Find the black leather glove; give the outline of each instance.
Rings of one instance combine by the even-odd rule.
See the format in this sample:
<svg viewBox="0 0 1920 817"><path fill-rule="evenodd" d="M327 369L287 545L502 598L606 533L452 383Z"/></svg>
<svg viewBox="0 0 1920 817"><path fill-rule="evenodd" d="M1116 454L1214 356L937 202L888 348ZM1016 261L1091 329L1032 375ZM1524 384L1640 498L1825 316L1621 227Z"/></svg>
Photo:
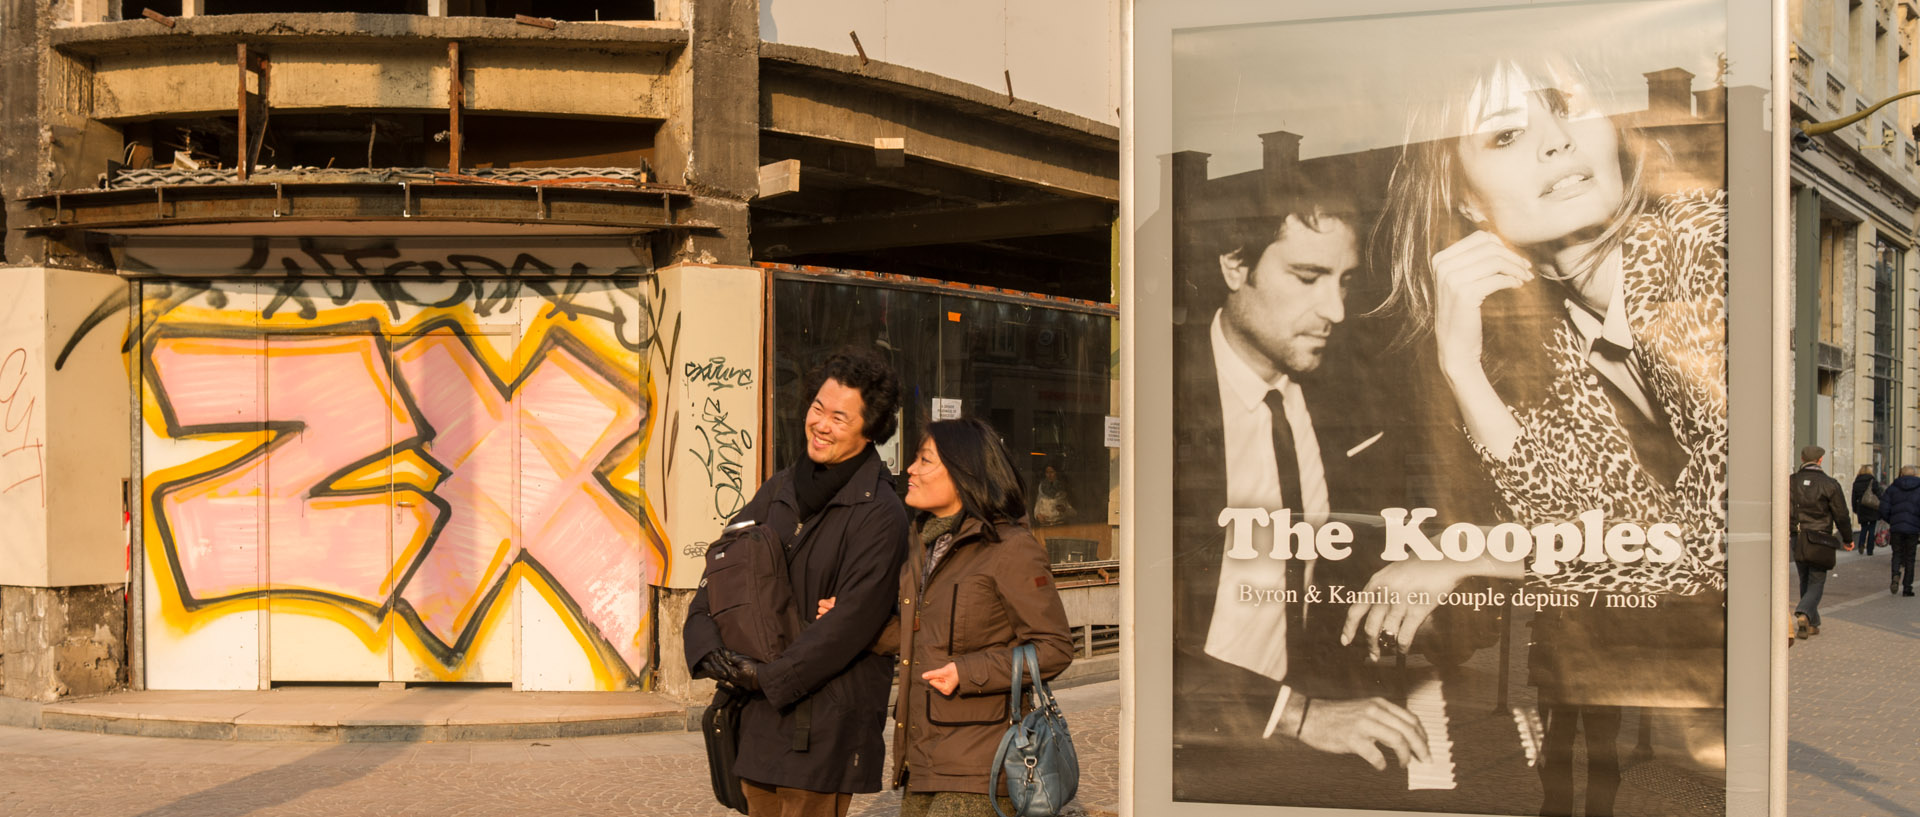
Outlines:
<svg viewBox="0 0 1920 817"><path fill-rule="evenodd" d="M731 685L746 691L759 691L761 687L758 675L760 663L747 656L722 647L718 652L729 666L729 671L726 679Z"/></svg>
<svg viewBox="0 0 1920 817"><path fill-rule="evenodd" d="M719 649L708 653L697 662L692 669L692 675L696 678L709 678L725 682L731 674L731 665L723 656Z"/></svg>

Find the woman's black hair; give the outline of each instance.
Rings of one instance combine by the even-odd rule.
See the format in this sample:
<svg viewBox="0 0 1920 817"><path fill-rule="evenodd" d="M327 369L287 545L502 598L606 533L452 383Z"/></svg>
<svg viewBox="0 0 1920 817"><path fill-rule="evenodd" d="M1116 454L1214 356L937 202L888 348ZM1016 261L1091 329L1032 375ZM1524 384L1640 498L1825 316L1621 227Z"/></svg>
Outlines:
<svg viewBox="0 0 1920 817"><path fill-rule="evenodd" d="M886 443L896 431L900 389L899 380L892 366L877 354L867 350L848 350L833 355L810 372L805 382L806 400L810 405L828 378L860 392L863 404L862 433L866 439L877 445Z"/></svg>
<svg viewBox="0 0 1920 817"><path fill-rule="evenodd" d="M962 521L969 516L984 521L988 539L997 540L996 524L1024 520L1028 507L1025 492L1009 451L997 431L983 421L973 418L932 422L926 427L925 438L932 440L960 500Z"/></svg>

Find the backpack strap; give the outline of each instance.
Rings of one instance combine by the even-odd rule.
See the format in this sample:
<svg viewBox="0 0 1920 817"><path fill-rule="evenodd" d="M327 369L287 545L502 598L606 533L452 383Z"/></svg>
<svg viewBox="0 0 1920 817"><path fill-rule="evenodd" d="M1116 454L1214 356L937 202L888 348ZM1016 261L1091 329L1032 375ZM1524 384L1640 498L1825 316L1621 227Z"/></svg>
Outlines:
<svg viewBox="0 0 1920 817"><path fill-rule="evenodd" d="M809 751L812 720L813 695L808 695L795 704L793 737L790 746L791 751L798 753ZM791 547L784 547L786 578L791 588L792 582L791 569L794 562L814 540L817 525L827 509L823 507L800 525L799 538ZM804 603L797 592L794 596L795 607L789 611L792 617L790 621L797 633L805 630L810 622L799 608ZM782 537L783 546L786 540Z"/></svg>

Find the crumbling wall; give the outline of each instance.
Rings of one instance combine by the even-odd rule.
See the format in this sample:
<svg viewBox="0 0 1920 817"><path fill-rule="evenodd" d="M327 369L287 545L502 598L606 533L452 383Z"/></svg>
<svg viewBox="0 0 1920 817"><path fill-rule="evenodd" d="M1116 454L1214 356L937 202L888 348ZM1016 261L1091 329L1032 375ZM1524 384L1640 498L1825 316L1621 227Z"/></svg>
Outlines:
<svg viewBox="0 0 1920 817"><path fill-rule="evenodd" d="M102 694L125 686L125 626L124 585L51 588L0 586L0 695L44 702L69 697Z"/></svg>

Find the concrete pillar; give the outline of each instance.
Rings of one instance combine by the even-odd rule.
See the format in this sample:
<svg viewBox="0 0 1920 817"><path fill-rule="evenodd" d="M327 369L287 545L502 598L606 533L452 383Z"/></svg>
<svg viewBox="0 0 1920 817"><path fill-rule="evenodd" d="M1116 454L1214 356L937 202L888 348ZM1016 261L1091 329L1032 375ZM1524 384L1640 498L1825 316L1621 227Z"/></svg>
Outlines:
<svg viewBox="0 0 1920 817"><path fill-rule="evenodd" d="M123 584L97 586L51 588L0 586L0 696L46 702L68 697L101 694L124 686L126 614Z"/></svg>
<svg viewBox="0 0 1920 817"><path fill-rule="evenodd" d="M0 529L0 663L4 668L0 694L41 700L106 691L123 679L125 620L123 592L127 577L123 490L129 467L127 376L118 348L126 333L125 283L113 276L67 270L0 267Z"/></svg>
<svg viewBox="0 0 1920 817"><path fill-rule="evenodd" d="M29 262L25 259L45 258L44 239L30 241L22 229L29 221L20 199L37 191L43 182L40 170L42 161L39 111L42 92L41 66L50 50L41 47L39 35L44 0L0 0L0 199L4 199L5 209L0 225L5 227L4 258L0 258L0 264Z"/></svg>
<svg viewBox="0 0 1920 817"><path fill-rule="evenodd" d="M657 337L671 340L648 355L655 395L654 437L648 448L646 477L670 550L665 580L654 592L659 651L653 688L688 701L711 695L711 684L693 682L686 669L682 633L685 612L703 571L705 548L756 492L762 481L764 375L771 370L762 361L766 274L759 268L681 265L659 270L656 281Z"/></svg>
<svg viewBox="0 0 1920 817"><path fill-rule="evenodd" d="M1795 307L1793 349L1795 415L1793 422L1795 446L1804 445L1817 438L1814 407L1817 399L1817 345L1821 318L1819 307L1820 205L1818 194L1810 188L1802 187L1794 192L1794 293Z"/></svg>
<svg viewBox="0 0 1920 817"><path fill-rule="evenodd" d="M675 263L747 264L752 260L748 231L747 202L757 193L759 158L759 0L714 0L710 2L684 3L663 10L663 19L674 15L688 24L691 39L672 67L668 83L673 99L673 112L656 137L655 159L662 181L686 184L710 202L687 215L718 225L719 235L677 236L669 246L656 247L656 262L663 266Z"/></svg>

